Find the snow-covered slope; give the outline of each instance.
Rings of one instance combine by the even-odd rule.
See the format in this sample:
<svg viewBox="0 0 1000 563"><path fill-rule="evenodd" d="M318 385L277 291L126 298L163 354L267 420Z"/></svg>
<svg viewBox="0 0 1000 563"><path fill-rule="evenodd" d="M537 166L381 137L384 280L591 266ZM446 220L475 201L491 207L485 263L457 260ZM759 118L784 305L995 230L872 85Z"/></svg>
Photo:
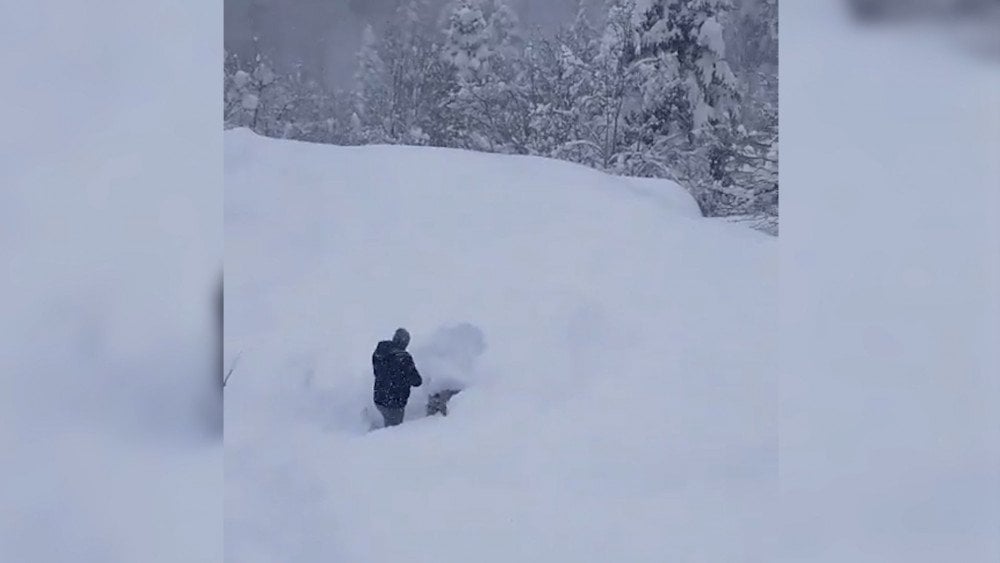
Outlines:
<svg viewBox="0 0 1000 563"><path fill-rule="evenodd" d="M701 218L689 195L668 182L634 182L559 161L411 147L346 148L271 140L238 129L226 135L226 357L235 367L226 391L226 555L231 562L538 561L770 561L777 480L776 391L776 239L737 225ZM431 388L455 378L466 388L451 401L449 417L422 418L424 389L415 390L403 426L369 432L361 412L371 399L371 351L399 325L411 329L414 355Z"/></svg>

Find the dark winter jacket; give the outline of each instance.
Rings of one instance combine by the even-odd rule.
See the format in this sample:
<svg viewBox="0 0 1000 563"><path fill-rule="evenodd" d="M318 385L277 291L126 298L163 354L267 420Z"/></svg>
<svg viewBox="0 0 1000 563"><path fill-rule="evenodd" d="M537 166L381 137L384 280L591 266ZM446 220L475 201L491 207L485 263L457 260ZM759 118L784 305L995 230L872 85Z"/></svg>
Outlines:
<svg viewBox="0 0 1000 563"><path fill-rule="evenodd" d="M422 379L416 368L412 357L406 350L399 347L391 341L383 341L378 343L372 358L375 378L374 389L374 401L376 405L391 408L401 408L405 407L410 395L410 387L418 387L422 385Z"/></svg>

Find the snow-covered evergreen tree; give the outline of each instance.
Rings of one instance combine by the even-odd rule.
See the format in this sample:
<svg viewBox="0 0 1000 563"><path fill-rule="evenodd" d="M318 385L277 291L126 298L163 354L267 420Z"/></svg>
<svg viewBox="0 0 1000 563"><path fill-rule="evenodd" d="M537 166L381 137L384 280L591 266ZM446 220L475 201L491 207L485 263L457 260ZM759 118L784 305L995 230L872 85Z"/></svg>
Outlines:
<svg viewBox="0 0 1000 563"><path fill-rule="evenodd" d="M778 179L777 169L778 149L778 74L777 0L746 0L731 12L726 26L727 56L738 79L740 96L739 118L716 128L710 163L714 182L708 205L714 213L749 215L762 217L771 230L776 230Z"/></svg>
<svg viewBox="0 0 1000 563"><path fill-rule="evenodd" d="M633 17L639 37L639 47L636 55L647 69L643 86L644 108L648 117L656 120L654 126L682 128L682 132L695 134L713 123L725 119L727 112L733 109L738 96L736 78L725 58L725 45L722 22L731 6L730 0L701 0L685 2L674 0L637 0Z"/></svg>
<svg viewBox="0 0 1000 563"><path fill-rule="evenodd" d="M506 0L482 0L483 12L487 22L487 33L492 52L493 58L516 58L521 55L523 47L523 38L520 20Z"/></svg>
<svg viewBox="0 0 1000 563"><path fill-rule="evenodd" d="M287 123L290 119L289 112L295 104L295 98L287 83L275 72L273 64L264 54L258 52L251 62L245 63L232 55L227 55L226 74L224 85L225 112L224 121L227 127L247 127L261 134L283 138Z"/></svg>
<svg viewBox="0 0 1000 563"><path fill-rule="evenodd" d="M713 159L718 159L720 140L730 136L729 128L737 124L739 83L727 60L723 25L732 6L730 0L702 0L687 2L672 0L636 0L632 18L639 41L633 61L639 67L640 79L641 110L630 116L631 129L637 132L636 139L628 139L636 146L643 168L635 171L644 175L661 175L650 167L669 170L673 176L691 189L706 213L718 214L715 199L706 195L718 184L718 166L713 167Z"/></svg>
<svg viewBox="0 0 1000 563"><path fill-rule="evenodd" d="M427 0L408 0L398 10L387 31L384 58L391 61L391 77L394 88L394 107L398 130L396 135L403 143L443 145L447 143L449 118L442 103L454 88L453 70L441 58L441 44L437 36L437 30L428 16L430 9Z"/></svg>
<svg viewBox="0 0 1000 563"><path fill-rule="evenodd" d="M478 2L471 0L463 0L455 5L448 18L443 53L444 59L453 65L460 80L467 82L474 82L480 77L486 75L488 71L485 67L490 56L489 33L487 21Z"/></svg>
<svg viewBox="0 0 1000 563"><path fill-rule="evenodd" d="M464 0L455 4L446 21L443 57L454 69L457 86L447 101L456 119L454 130L460 146L490 151L527 153L531 129L530 106L526 98L522 40L517 17L504 0Z"/></svg>
<svg viewBox="0 0 1000 563"><path fill-rule="evenodd" d="M424 144L511 153L535 154L570 160L615 173L670 178L689 188L706 214L762 217L768 228L776 227L778 179L777 62L777 0L604 0L597 12L597 0L578 0L576 16L556 32L526 34L508 0L451 0L435 22L429 0L400 0L392 18L364 30L353 89L345 94L331 91L298 70L279 74L262 53L244 62L227 54L225 65L225 126L247 126L262 134L344 144L373 143Z"/></svg>
<svg viewBox="0 0 1000 563"><path fill-rule="evenodd" d="M449 141L448 117L442 103L453 88L452 70L442 58L440 44L434 41L435 31L423 15L428 12L427 0L408 0L399 6L379 37L370 25L365 31L363 44L358 56L358 69L356 77L358 95L357 114L365 137L371 142L448 145Z"/></svg>
<svg viewBox="0 0 1000 563"><path fill-rule="evenodd" d="M600 164L586 125L589 120L587 112L591 110L595 79L594 63L597 45L597 34L588 16L585 0L578 0L577 15L572 24L557 32L554 37L538 39L530 44L525 54L526 81L532 116L530 128L533 132L530 149L532 153L572 160L594 166Z"/></svg>
<svg viewBox="0 0 1000 563"><path fill-rule="evenodd" d="M250 122L250 113L256 107L257 101L255 89L251 84L251 74L241 67L241 62L238 56L227 52L225 55L224 70L224 127L228 128L248 126Z"/></svg>
<svg viewBox="0 0 1000 563"><path fill-rule="evenodd" d="M355 112L360 120L360 135L366 142L383 143L392 140L388 132L390 128L389 124L391 92L386 66L379 53L378 39L372 26L368 25L363 31L362 45L358 53L358 64L355 78L356 84L356 105Z"/></svg>

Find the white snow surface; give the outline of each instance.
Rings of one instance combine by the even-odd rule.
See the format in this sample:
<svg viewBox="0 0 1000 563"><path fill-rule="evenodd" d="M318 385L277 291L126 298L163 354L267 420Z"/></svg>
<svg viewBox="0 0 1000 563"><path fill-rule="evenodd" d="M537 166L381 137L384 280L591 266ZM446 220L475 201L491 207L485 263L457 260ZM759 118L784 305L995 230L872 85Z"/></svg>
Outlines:
<svg viewBox="0 0 1000 563"><path fill-rule="evenodd" d="M265 139L244 130L230 130L225 138L226 224L226 359L240 359L226 389L226 558L235 562L555 562L772 561L777 475L776 337L777 239L737 225L701 217L689 195L668 181L619 179L568 162L416 147L340 147ZM371 403L371 352L400 325L413 333L411 349L427 383L413 392L403 426L369 432L361 411ZM421 417L427 389L456 384L465 389L451 400L449 417Z"/></svg>

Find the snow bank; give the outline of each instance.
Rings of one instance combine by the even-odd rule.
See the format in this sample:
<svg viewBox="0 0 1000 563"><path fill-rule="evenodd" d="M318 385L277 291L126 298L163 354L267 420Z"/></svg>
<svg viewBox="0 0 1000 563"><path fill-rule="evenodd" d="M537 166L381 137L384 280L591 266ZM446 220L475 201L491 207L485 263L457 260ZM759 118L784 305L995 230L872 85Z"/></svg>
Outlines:
<svg viewBox="0 0 1000 563"><path fill-rule="evenodd" d="M226 551L232 561L482 561L770 561L776 471L775 384L777 239L734 224L700 218L695 204L681 188L664 181L632 181L554 160L425 148L379 146L348 148L264 139L241 129L226 132L226 359L243 354L226 390ZM400 325L412 331L415 362L429 377L428 388L414 393L403 426L369 433L360 411L371 402L371 352ZM421 418L427 390L457 382L465 389L449 403L449 417Z"/></svg>

